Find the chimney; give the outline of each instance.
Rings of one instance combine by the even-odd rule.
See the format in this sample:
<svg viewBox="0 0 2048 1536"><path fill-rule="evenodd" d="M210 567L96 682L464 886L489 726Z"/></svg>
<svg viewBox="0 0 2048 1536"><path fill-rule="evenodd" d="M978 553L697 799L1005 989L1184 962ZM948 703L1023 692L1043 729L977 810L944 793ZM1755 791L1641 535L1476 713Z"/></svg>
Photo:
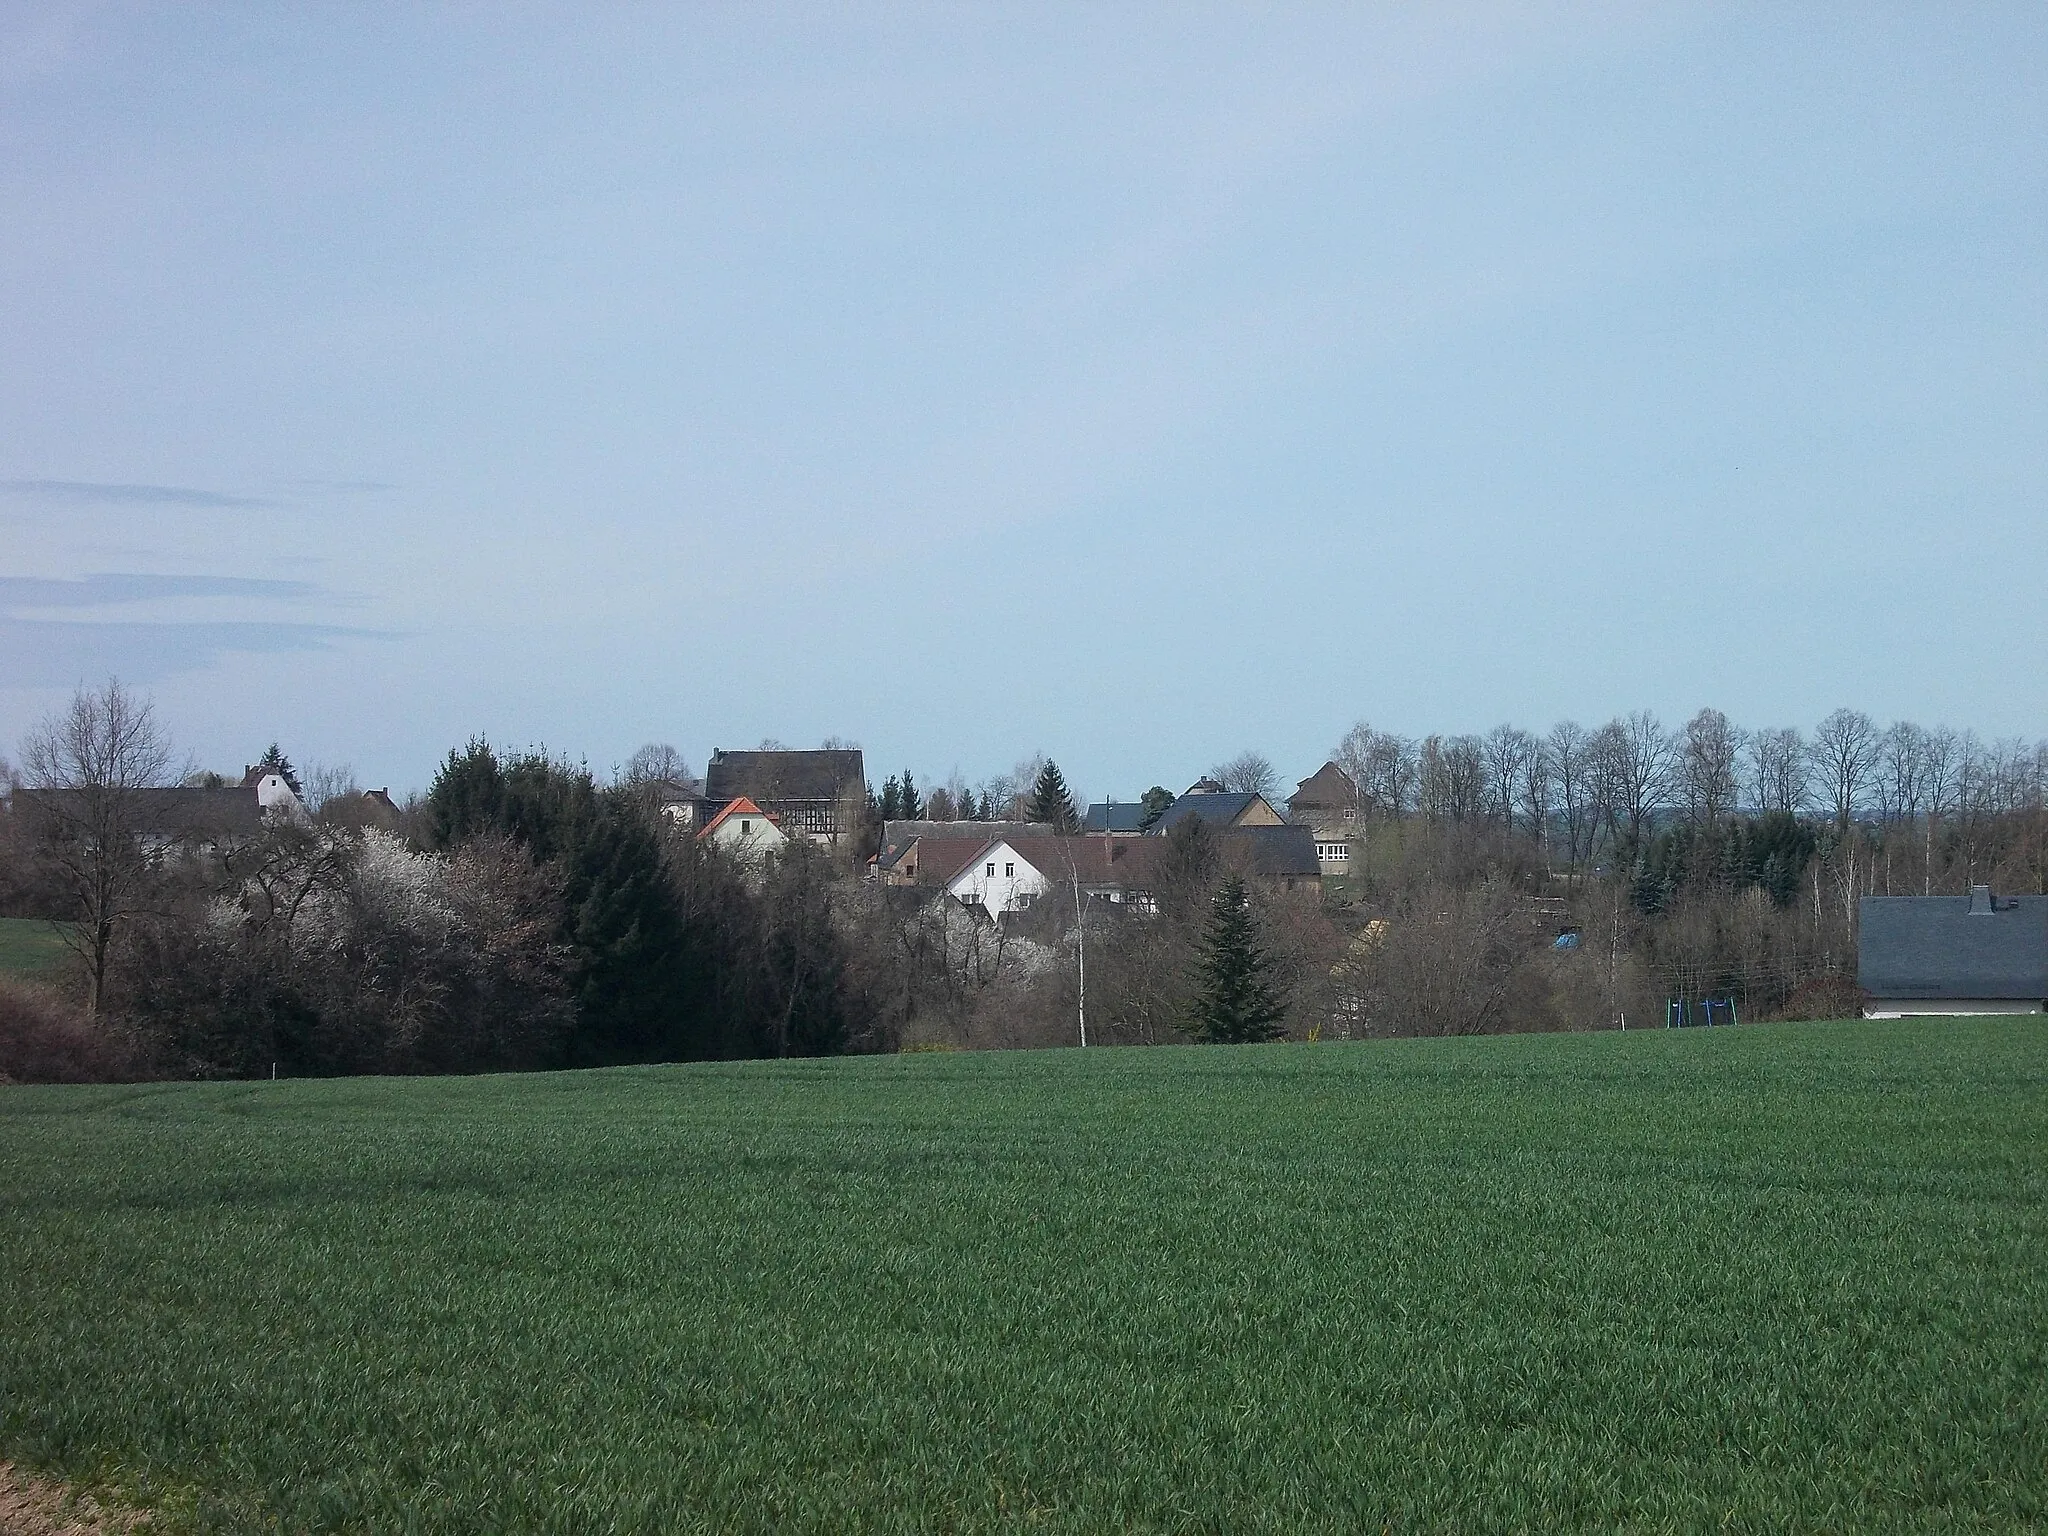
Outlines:
<svg viewBox="0 0 2048 1536"><path fill-rule="evenodd" d="M1972 885L1970 894L1969 916L1984 916L1993 915L1995 911L1995 902L1989 885Z"/></svg>

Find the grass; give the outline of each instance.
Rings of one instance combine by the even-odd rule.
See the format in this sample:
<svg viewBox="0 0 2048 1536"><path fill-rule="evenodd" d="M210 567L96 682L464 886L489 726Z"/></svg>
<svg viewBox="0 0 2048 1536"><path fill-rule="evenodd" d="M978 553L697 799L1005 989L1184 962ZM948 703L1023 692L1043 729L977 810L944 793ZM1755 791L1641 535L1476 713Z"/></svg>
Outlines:
<svg viewBox="0 0 2048 1536"><path fill-rule="evenodd" d="M2048 1038L2043 1021L1969 1020L1380 1044L970 1055L666 1068L508 1078L7 1090L0 1100L0 1454L157 1501L175 1529L458 1532L1475 1529L2015 1529L2048 1524Z"/></svg>
<svg viewBox="0 0 2048 1536"><path fill-rule="evenodd" d="M41 973L57 969L69 954L57 925L40 919L0 918L0 970L24 973Z"/></svg>

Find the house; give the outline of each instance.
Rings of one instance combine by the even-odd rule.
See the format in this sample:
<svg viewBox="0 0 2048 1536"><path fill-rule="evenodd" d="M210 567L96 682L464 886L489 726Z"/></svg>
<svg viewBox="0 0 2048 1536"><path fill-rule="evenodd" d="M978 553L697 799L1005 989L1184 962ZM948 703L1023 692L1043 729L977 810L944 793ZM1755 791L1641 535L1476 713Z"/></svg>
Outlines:
<svg viewBox="0 0 2048 1536"><path fill-rule="evenodd" d="M765 813L752 799L742 796L729 802L696 834L698 840L719 848L746 863L757 864L769 854L785 846L789 840L774 818Z"/></svg>
<svg viewBox="0 0 2048 1536"><path fill-rule="evenodd" d="M1858 984L1870 998L1863 1011L1868 1018L1895 1018L1914 1015L2041 1013L2048 1009L2048 896L1995 897L1990 887L1979 885L1966 897L1863 897L1860 902Z"/></svg>
<svg viewBox="0 0 2048 1536"><path fill-rule="evenodd" d="M265 812L279 811L301 818L308 814L304 804L280 773L257 766L245 767L245 773L239 787L256 790L258 806Z"/></svg>
<svg viewBox="0 0 2048 1536"><path fill-rule="evenodd" d="M402 823L402 814L385 787L332 797L321 806L320 817L322 821L333 826L376 830L388 833L396 833Z"/></svg>
<svg viewBox="0 0 2048 1536"><path fill-rule="evenodd" d="M1214 830L1254 826L1285 826L1285 820L1262 795L1256 793L1202 790L1197 787L1175 801L1149 829L1152 835L1162 835L1189 816L1199 817Z"/></svg>
<svg viewBox="0 0 2048 1536"><path fill-rule="evenodd" d="M938 821L920 820L891 820L884 823L880 849L870 862L872 874L885 885L899 886L926 883L918 878L918 868L931 866L931 858L918 859L914 853L921 841L963 842L977 848L995 836L1047 834L1053 830L1050 824L1021 821Z"/></svg>
<svg viewBox="0 0 2048 1536"><path fill-rule="evenodd" d="M1172 849L1163 839L1096 835L1017 835L992 838L967 850L960 842L919 847L919 884L941 883L958 900L998 918L1027 909L1050 890L1077 882L1084 898L1105 901L1148 913L1156 911L1161 870ZM1268 891L1309 894L1320 892L1321 870L1308 829L1283 826L1228 829L1218 834L1218 847L1224 864Z"/></svg>
<svg viewBox="0 0 2048 1536"><path fill-rule="evenodd" d="M881 855L877 856L877 875L882 884L891 887L945 887L991 840L990 836L986 832L970 835L929 834L911 837L904 842L886 867L881 866Z"/></svg>
<svg viewBox="0 0 2048 1536"><path fill-rule="evenodd" d="M945 882L947 891L964 904L998 918L1026 909L1051 888L1078 881L1083 897L1121 904L1128 901L1149 911L1153 908L1154 870L1165 845L1147 840L1085 835L1023 835L992 838L979 847Z"/></svg>
<svg viewBox="0 0 2048 1536"><path fill-rule="evenodd" d="M45 829L62 836L95 836L94 828L121 827L153 854L176 848L192 853L214 853L258 837L271 819L304 819L304 807L279 778L282 798L273 793L271 806L263 805L261 785L240 784L215 787L144 788L105 792L119 797L116 804L104 804L91 792L67 789L19 789L14 792L11 806L29 828Z"/></svg>
<svg viewBox="0 0 2048 1536"><path fill-rule="evenodd" d="M701 815L706 825L734 801L744 797L753 802L758 814L772 817L786 837L804 836L824 844L856 832L868 802L862 752L857 749L713 751L706 772Z"/></svg>
<svg viewBox="0 0 2048 1536"><path fill-rule="evenodd" d="M1116 837L1141 837L1148 829L1148 810L1142 802L1109 802L1090 804L1085 814L1082 825L1085 832Z"/></svg>
<svg viewBox="0 0 2048 1536"><path fill-rule="evenodd" d="M1225 859L1248 879L1283 892L1319 892L1325 868L1316 836L1309 827L1288 825L1251 825L1228 830L1220 840Z"/></svg>

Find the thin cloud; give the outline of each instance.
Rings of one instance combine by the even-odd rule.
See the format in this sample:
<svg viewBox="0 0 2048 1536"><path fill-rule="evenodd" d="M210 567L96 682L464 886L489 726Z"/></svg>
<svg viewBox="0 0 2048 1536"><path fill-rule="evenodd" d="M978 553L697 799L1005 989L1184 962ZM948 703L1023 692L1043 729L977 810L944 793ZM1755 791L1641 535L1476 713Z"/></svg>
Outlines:
<svg viewBox="0 0 2048 1536"><path fill-rule="evenodd" d="M332 596L323 588L311 582L219 576L156 575L137 573L99 573L71 580L0 575L0 608L90 607L176 598L207 598L228 597L296 601Z"/></svg>
<svg viewBox="0 0 2048 1536"><path fill-rule="evenodd" d="M253 509L274 505L269 501L196 488L142 484L85 482L61 480L12 479L0 481L0 493L18 497L75 503L166 505L218 510Z"/></svg>
<svg viewBox="0 0 2048 1536"><path fill-rule="evenodd" d="M142 685L210 667L229 653L262 654L327 651L343 640L388 640L405 638L396 632L313 624L242 621L178 623L102 623L26 620L0 616L0 674L11 687L64 688L82 679L111 673Z"/></svg>

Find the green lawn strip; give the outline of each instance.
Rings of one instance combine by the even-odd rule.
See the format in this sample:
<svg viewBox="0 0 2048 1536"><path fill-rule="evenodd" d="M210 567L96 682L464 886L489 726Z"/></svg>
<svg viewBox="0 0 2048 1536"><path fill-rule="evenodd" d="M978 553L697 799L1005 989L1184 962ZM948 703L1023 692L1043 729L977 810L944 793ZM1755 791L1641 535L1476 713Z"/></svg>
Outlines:
<svg viewBox="0 0 2048 1536"><path fill-rule="evenodd" d="M0 970L31 974L47 973L59 968L70 953L59 925L39 919L17 918L0 918Z"/></svg>
<svg viewBox="0 0 2048 1536"><path fill-rule="evenodd" d="M1958 1021L1337 1046L943 1055L484 1079L12 1090L0 1097L0 1293L15 1298L0 1343L0 1450L56 1471L206 1492L169 1503L177 1528L436 1531L1528 1528L2005 1529L2048 1521L2048 1037L2039 1022Z"/></svg>

